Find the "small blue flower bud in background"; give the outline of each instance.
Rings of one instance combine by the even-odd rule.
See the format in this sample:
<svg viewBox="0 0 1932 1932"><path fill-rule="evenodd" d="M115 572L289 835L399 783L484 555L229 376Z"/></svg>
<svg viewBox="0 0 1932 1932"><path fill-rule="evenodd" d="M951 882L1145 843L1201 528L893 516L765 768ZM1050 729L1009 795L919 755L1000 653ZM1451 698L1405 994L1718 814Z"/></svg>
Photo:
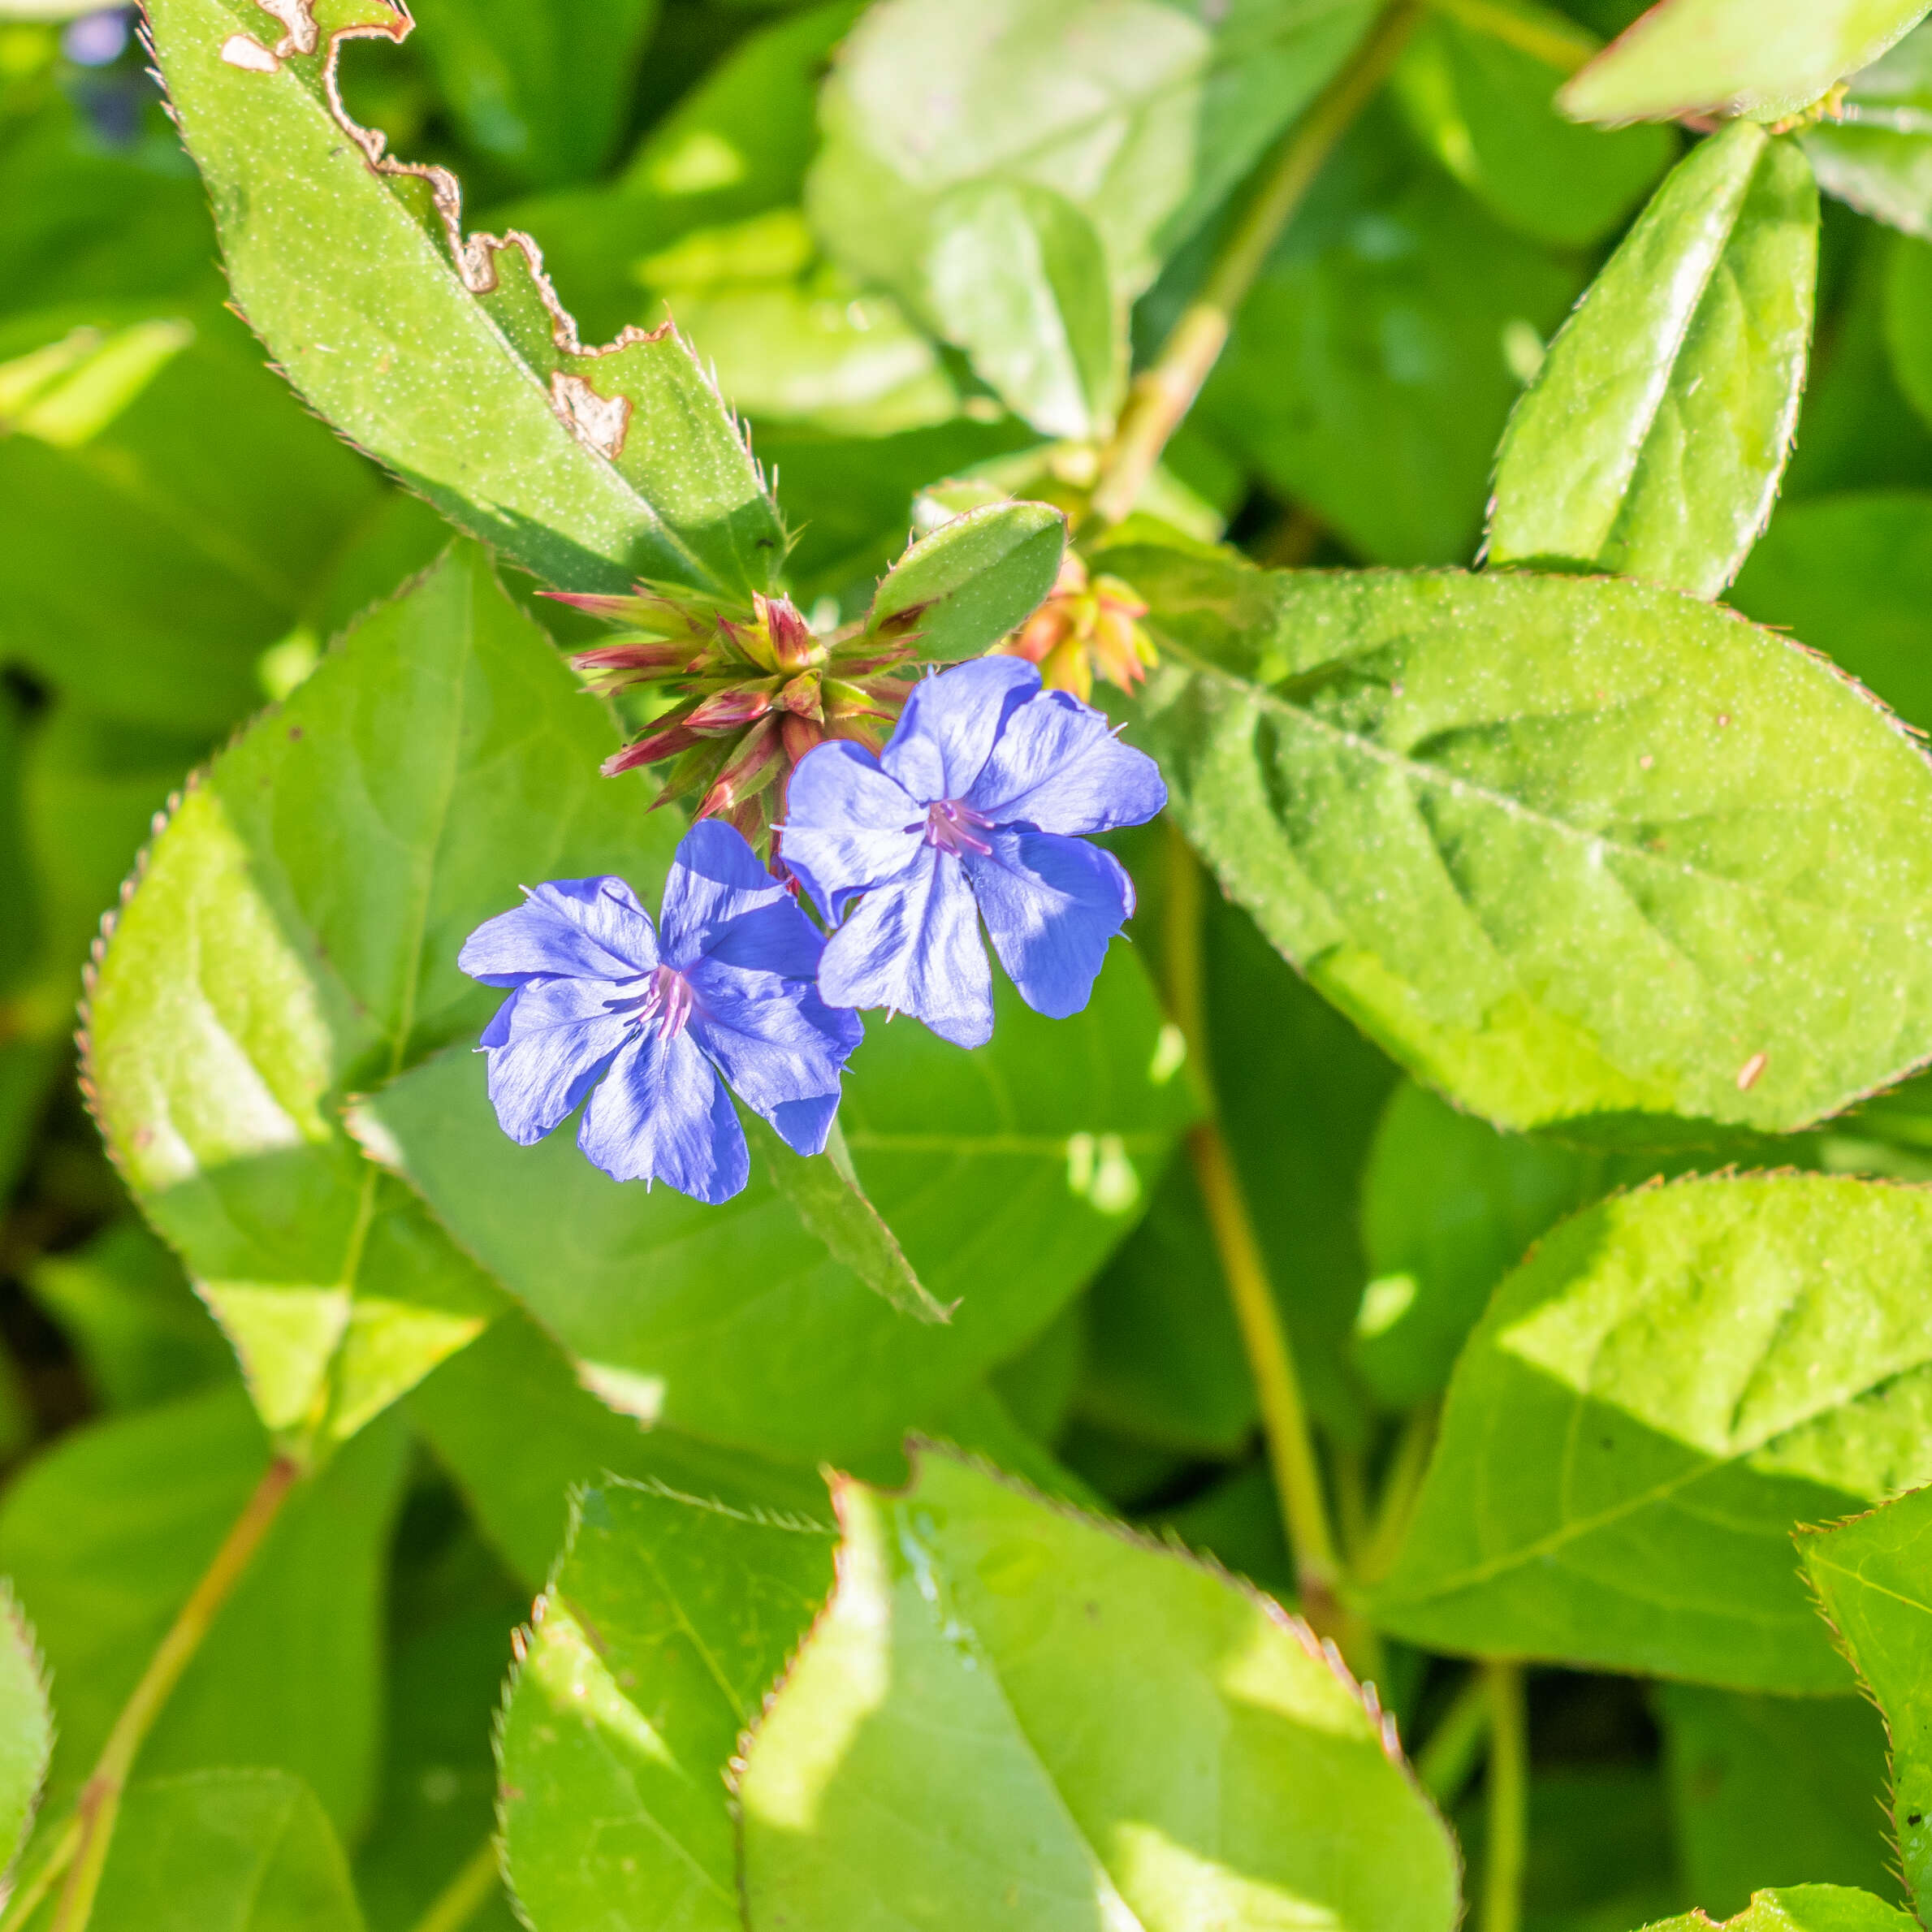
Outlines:
<svg viewBox="0 0 1932 1932"><path fill-rule="evenodd" d="M837 1108L842 1069L863 1035L857 1014L828 1006L814 987L823 939L735 828L711 819L696 824L681 842L664 888L660 931L624 880L610 876L550 882L529 893L523 905L485 923L465 942L458 963L474 979L514 990L483 1034L491 1100L504 1131L525 1146L546 1137L590 1095L577 1140L588 1158L616 1180L656 1179L714 1205L742 1191L749 1177L748 1146L726 1086L803 1155L823 1151Z"/></svg>
<svg viewBox="0 0 1932 1932"><path fill-rule="evenodd" d="M959 665L917 685L883 754L850 742L828 742L810 751L793 775L783 830L782 858L830 921L840 920L855 897L863 901L829 939L820 968L819 990L834 1005L887 1008L917 1015L944 1039L966 1048L984 1044L993 1031L991 973L979 929L983 918L1001 962L1027 1004L1052 1018L1065 1018L1085 1007L1109 944L1134 908L1133 885L1117 859L1081 836L1148 820L1165 805L1165 788L1152 759L1117 741L1104 716L1064 691L1043 689L1039 668L1022 659L995 655Z"/></svg>

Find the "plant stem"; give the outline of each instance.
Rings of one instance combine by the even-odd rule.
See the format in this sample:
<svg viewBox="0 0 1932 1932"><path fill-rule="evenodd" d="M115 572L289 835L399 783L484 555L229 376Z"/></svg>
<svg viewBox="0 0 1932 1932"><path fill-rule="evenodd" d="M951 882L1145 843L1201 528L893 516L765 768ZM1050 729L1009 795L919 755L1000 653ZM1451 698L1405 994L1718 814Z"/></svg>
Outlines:
<svg viewBox="0 0 1932 1932"><path fill-rule="evenodd" d="M1423 1403L1405 1419L1384 1480L1375 1524L1351 1564L1357 1582L1373 1584L1385 1576L1403 1540L1434 1443L1438 1404L1433 1401Z"/></svg>
<svg viewBox="0 0 1932 1932"><path fill-rule="evenodd" d="M501 1882L495 1839L492 1834L455 1874L414 1926L413 1932L460 1932L495 1893Z"/></svg>
<svg viewBox="0 0 1932 1932"><path fill-rule="evenodd" d="M79 1821L71 1814L62 1826L58 1835L37 1871L6 1902L6 1910L0 1916L0 1926L6 1932L16 1932L30 1920L41 1901L71 1865L79 1839Z"/></svg>
<svg viewBox="0 0 1932 1932"><path fill-rule="evenodd" d="M218 1613L240 1580L301 1473L301 1465L288 1456L275 1457L156 1651L130 1699L123 1706L76 1804L76 1831L72 1857L50 1932L83 1932L89 1921L116 1822L123 1792L140 1747Z"/></svg>
<svg viewBox="0 0 1932 1932"><path fill-rule="evenodd" d="M1528 1773L1527 1727L1522 1668L1517 1662L1492 1660L1480 1666L1489 1711L1490 1743L1487 1779L1487 1843L1480 1932L1519 1932L1526 1840Z"/></svg>
<svg viewBox="0 0 1932 1932"><path fill-rule="evenodd" d="M1592 36L1565 21L1546 25L1492 0L1430 0L1433 9L1471 29L1524 53L1554 71L1567 75L1575 72L1599 50Z"/></svg>
<svg viewBox="0 0 1932 1932"><path fill-rule="evenodd" d="M1489 1686L1480 1670L1471 1673L1414 1759L1417 1777L1438 1804L1446 1809L1460 1796L1479 1762L1489 1732L1492 1714Z"/></svg>
<svg viewBox="0 0 1932 1932"><path fill-rule="evenodd" d="M1189 1149L1257 1391L1269 1455L1282 1506L1304 1613L1317 1628L1333 1627L1340 1567L1320 1470L1287 1332L1275 1299L1244 1193L1218 1124L1212 1116L1189 1134ZM1213 1092L1204 998L1204 874L1189 845L1170 819L1165 953L1170 1010L1186 1042L1190 1059L1212 1106Z"/></svg>
<svg viewBox="0 0 1932 1932"><path fill-rule="evenodd" d="M1278 239L1339 139L1384 83L1420 16L1418 0L1391 0L1352 56L1283 139L1255 195L1225 240L1199 292L1182 313L1153 364L1135 380L1090 502L1089 522L1103 529L1130 515L1169 439L1187 413L1227 341L1236 315Z"/></svg>

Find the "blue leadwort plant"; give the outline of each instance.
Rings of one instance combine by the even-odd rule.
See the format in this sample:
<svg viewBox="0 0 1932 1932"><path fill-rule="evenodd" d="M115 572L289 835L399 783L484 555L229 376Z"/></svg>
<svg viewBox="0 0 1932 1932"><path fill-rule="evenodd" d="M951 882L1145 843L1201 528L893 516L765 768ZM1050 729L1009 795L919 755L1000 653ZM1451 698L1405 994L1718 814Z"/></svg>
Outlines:
<svg viewBox="0 0 1932 1932"><path fill-rule="evenodd" d="M588 1158L616 1180L655 1178L714 1205L741 1191L748 1179L748 1145L726 1085L802 1155L823 1151L839 1102L841 1072L863 1034L856 1014L828 1006L814 986L823 940L784 886L772 879L737 830L705 819L681 840L663 892L661 933L624 880L611 876L549 882L472 934L459 957L462 970L482 983L514 989L482 1035L491 1099L504 1130L525 1146L547 1136L590 1094L577 1139Z"/></svg>
<svg viewBox="0 0 1932 1932"><path fill-rule="evenodd" d="M1165 804L1165 788L1152 759L1119 741L1101 715L1064 691L1043 689L1038 668L1022 659L996 655L961 664L917 685L883 754L849 741L828 741L810 752L793 774L783 831L782 857L829 921L840 921L820 962L819 991L834 1005L880 1006L917 1015L943 1038L966 1048L984 1044L993 1031L991 973L979 929L983 917L1002 965L1029 1006L1059 1018L1084 1008L1109 943L1135 907L1132 881L1113 856L1083 836L1150 819Z"/></svg>

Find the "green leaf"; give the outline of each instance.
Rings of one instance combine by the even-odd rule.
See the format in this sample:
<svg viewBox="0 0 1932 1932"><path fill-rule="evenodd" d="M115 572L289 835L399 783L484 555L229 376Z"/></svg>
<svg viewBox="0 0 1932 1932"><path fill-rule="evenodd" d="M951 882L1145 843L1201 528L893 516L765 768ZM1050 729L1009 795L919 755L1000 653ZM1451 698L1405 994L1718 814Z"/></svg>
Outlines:
<svg viewBox="0 0 1932 1932"><path fill-rule="evenodd" d="M1658 1701L1685 1884L1702 1908L1719 1919L1744 1908L1753 1892L1765 1886L1822 1881L1895 1896L1884 1839L1874 1826L1874 1810L1885 1793L1885 1727L1869 1704L1858 1698L1780 1698L1671 1683L1659 1688Z"/></svg>
<svg viewBox="0 0 1932 1932"><path fill-rule="evenodd" d="M929 211L919 309L939 335L965 350L976 372L1014 412L1048 435L1094 441L1111 430L1126 373L1100 235L1080 208L1064 195L1037 183L996 179L965 183L939 198Z"/></svg>
<svg viewBox="0 0 1932 1932"><path fill-rule="evenodd" d="M835 1487L843 1534L836 1590L746 1748L739 1781L747 1921L754 1927L845 1928L866 1921L953 1926L1136 1926L1156 1932L1203 1921L1246 1930L1318 1917L1338 1926L1450 1927L1458 1914L1456 1859L1446 1831L1399 1762L1372 1707L1295 1626L1213 1571L1041 1501L966 1464L927 1453L908 1493L887 1495L844 1479Z"/></svg>
<svg viewBox="0 0 1932 1932"><path fill-rule="evenodd" d="M588 1390L580 1372L529 1318L512 1314L495 1323L476 1344L447 1361L406 1398L409 1416L460 1489L482 1530L532 1594L542 1588L566 1543L572 1493L612 1476L663 1485L741 1509L771 1507L796 1515L823 1509L824 1485L811 1469L781 1465L663 1428L643 1428L635 1416L617 1413Z"/></svg>
<svg viewBox="0 0 1932 1932"><path fill-rule="evenodd" d="M278 45L270 15L252 0L160 0L150 21L162 71L188 143L209 184L235 298L299 390L341 432L386 463L454 521L549 581L583 589L625 589L637 574L741 592L772 589L784 545L776 510L735 426L681 339L672 331L600 353L585 349L521 238L462 240L454 178L372 162L357 130L331 111L328 82L343 33L406 35L408 18L382 0L347 0L316 53L270 63L244 48Z"/></svg>
<svg viewBox="0 0 1932 1932"><path fill-rule="evenodd" d="M1436 1452L1398 1562L1369 1605L1382 1627L1434 1648L1544 1658L1757 1689L1810 1692L1848 1688L1849 1674L1805 1597L1787 1543L1792 1524L1833 1516L1932 1474L1925 1418L1932 1403L1932 1346L1921 1312L1932 1195L1848 1178L1786 1175L1686 1180L1611 1199L1564 1224L1500 1287L1457 1365Z"/></svg>
<svg viewBox="0 0 1932 1932"><path fill-rule="evenodd" d="M24 1842L37 1804L53 1745L54 1725L43 1669L33 1633L5 1583L0 1583L0 1884L4 1884Z"/></svg>
<svg viewBox="0 0 1932 1932"><path fill-rule="evenodd" d="M362 1932L363 1922L343 1851L316 1795L297 1778L274 1770L222 1770L135 1783L127 1792L90 1921L93 1932Z"/></svg>
<svg viewBox="0 0 1932 1932"><path fill-rule="evenodd" d="M1714 1122L1787 1132L1900 1077L1932 1049L1932 974L1913 909L1932 881L1932 769L1893 720L1791 643L1683 597L1630 584L1526 576L1270 574L1153 549L1104 551L1104 565L1149 598L1165 663L1150 678L1135 728L1161 760L1174 813L1224 884L1281 951L1401 1061L1465 1107L1519 1130L1550 1125L1658 1143L1709 1137ZM1850 996L1852 983L1886 988L1881 1001Z"/></svg>
<svg viewBox="0 0 1932 1932"><path fill-rule="evenodd" d="M815 1156L798 1156L763 1120L751 1117L746 1132L776 1191L790 1204L804 1230L821 1243L830 1257L902 1313L937 1323L949 1320L949 1311L935 1301L913 1270L897 1238L864 1192L836 1119L825 1152Z"/></svg>
<svg viewBox="0 0 1932 1932"><path fill-rule="evenodd" d="M1725 1922L1721 1932L1911 1932L1917 1921L1907 1914L1866 1892L1835 1886L1819 1884L1760 1891L1749 1907ZM1649 1932L1705 1932L1711 1921L1696 1912L1655 1923Z"/></svg>
<svg viewBox="0 0 1932 1932"><path fill-rule="evenodd" d="M1664 0L1575 76L1558 98L1564 111L1580 119L1617 123L1714 112L1774 121L1805 108L1826 93L1835 82L1874 61L1926 14L1924 0L1766 0L1762 5L1741 8L1731 0Z"/></svg>
<svg viewBox="0 0 1932 1932"><path fill-rule="evenodd" d="M1884 297L1884 326L1894 374L1923 422L1932 423L1932 242L1903 238L1895 240L1891 252Z"/></svg>
<svg viewBox="0 0 1932 1932"><path fill-rule="evenodd" d="M1204 393L1196 417L1286 499L1304 504L1353 551L1373 561L1403 564L1465 561L1479 538L1496 443L1521 387L1520 346L1534 350L1558 326L1580 285L1578 273L1498 223L1457 187L1409 158L1401 128L1390 116L1366 120L1337 158L1339 184L1352 188L1339 212L1313 202L1283 240L1242 309L1232 340Z"/></svg>
<svg viewBox="0 0 1932 1932"><path fill-rule="evenodd" d="M1065 513L1044 503L993 503L959 516L910 546L879 586L868 619L869 626L897 638L916 638L921 659L943 663L977 655L1022 623L1053 590L1068 538Z"/></svg>
<svg viewBox="0 0 1932 1932"><path fill-rule="evenodd" d="M532 1923L559 1929L612 1921L642 1932L740 1932L737 1845L725 1778L743 1732L758 1719L764 1696L820 1610L832 1585L834 1537L828 1524L792 1515L746 1512L658 1487L604 1481L580 1497L568 1549L538 1610L508 1703L499 1744L508 1870L519 1904Z"/></svg>
<svg viewBox="0 0 1932 1932"><path fill-rule="evenodd" d="M1870 1513L1798 1537L1804 1572L1850 1661L1882 1713L1892 1752L1891 1821L1908 1887L1921 1913L1932 1899L1932 1493L1921 1489Z"/></svg>
<svg viewBox="0 0 1932 1932"><path fill-rule="evenodd" d="M101 1122L146 1212L175 1246L237 1347L270 1426L348 1434L482 1327L503 1306L500 1293L397 1183L360 1154L338 1123L344 1094L390 1076L452 1039L471 1039L501 996L458 972L456 955L469 931L515 900L519 883L614 871L655 891L677 828L645 816L642 785L597 775L616 737L542 633L508 601L481 558L465 549L353 633L288 702L217 759L159 836L102 962L92 1003L89 1062Z"/></svg>
<svg viewBox="0 0 1932 1932"><path fill-rule="evenodd" d="M1372 9L1357 0L1239 0L1233 7L1148 0L988 0L965 11L939 0L888 0L871 8L844 47L823 99L824 149L810 175L806 205L833 253L863 280L890 287L933 331L967 350L979 374L1015 409L1050 434L1090 436L1107 428L1124 372L1126 307L1152 283L1166 256L1204 223L1342 61L1368 26Z"/></svg>
<svg viewBox="0 0 1932 1932"><path fill-rule="evenodd" d="M267 1443L242 1394L233 1385L72 1432L16 1480L0 1508L0 1573L11 1576L58 1687L58 1735L49 1779L50 1815L72 1796L157 1646L267 1465ZM150 1733L136 1766L143 1776L241 1762L278 1766L304 1777L344 1832L358 1828L372 1797L378 1742L383 1582L406 1446L399 1430L385 1425L367 1432L292 1498Z"/></svg>
<svg viewBox="0 0 1932 1932"><path fill-rule="evenodd" d="M97 717L205 739L227 729L261 704L260 655L293 627L339 548L382 499L379 478L289 397L231 317L98 308L39 312L0 326L0 491L11 508L0 526L0 568L9 589L0 605L0 650Z"/></svg>
<svg viewBox="0 0 1932 1932"><path fill-rule="evenodd" d="M1171 1060L1157 1060L1162 1022L1139 962L1122 948L1104 970L1086 1013L1060 1022L1035 1016L1001 989L994 1043L969 1055L910 1022L874 1027L848 1074L841 1122L860 1182L935 1301L960 1304L946 1327L907 1320L831 1254L755 1162L749 1188L724 1207L706 1208L668 1190L616 1185L586 1163L568 1130L520 1149L495 1125L480 1057L460 1045L388 1086L361 1110L374 1134L447 1227L581 1360L599 1390L651 1423L806 1463L885 1449L1047 1324L1126 1231L1194 1104Z"/></svg>
<svg viewBox="0 0 1932 1932"><path fill-rule="evenodd" d="M1879 60L1853 76L1832 119L1807 129L1801 137L1821 188L1868 215L1922 239L1932 239L1932 32L1922 28L1908 35Z"/></svg>
<svg viewBox="0 0 1932 1932"><path fill-rule="evenodd" d="M232 1375L232 1352L205 1307L198 1301L176 1258L141 1223L130 1217L106 1229L79 1250L38 1258L28 1277L33 1297L54 1315L84 1364L90 1387L104 1406L115 1411L148 1407Z"/></svg>
<svg viewBox="0 0 1932 1932"><path fill-rule="evenodd" d="M1932 492L1876 491L1812 499L1782 508L1741 574L1730 600L1755 621L1789 630L1821 650L1918 727L1932 728L1932 668L1924 649L1923 616L1932 587Z"/></svg>
<svg viewBox="0 0 1932 1932"><path fill-rule="evenodd" d="M1499 453L1487 550L1492 562L1590 566L1714 596L1731 581L1769 515L1797 421L1812 329L1817 226L1817 190L1801 149L1741 122L1699 146L1671 174L1558 336L1512 417Z"/></svg>
<svg viewBox="0 0 1932 1932"><path fill-rule="evenodd" d="M841 269L819 259L815 240L798 209L783 207L729 227L689 231L670 248L633 262L631 276L659 299L650 319L675 318L714 366L719 387L733 407L761 421L810 423L840 434L873 437L951 420L960 410L960 395L933 344L888 295L866 290ZM639 223L638 210L616 194L604 199L612 241Z"/></svg>
<svg viewBox="0 0 1932 1932"><path fill-rule="evenodd" d="M422 50L468 139L518 179L539 187L587 178L599 173L622 129L642 50L659 13L658 0L557 0L538 7L505 0L479 5L473 0L412 0Z"/></svg>
<svg viewBox="0 0 1932 1932"><path fill-rule="evenodd" d="M1554 87L1598 48L1596 38L1537 0L1482 0L1476 5L1450 2L1424 14L1393 78L1394 93L1411 126L1446 168L1499 218L1539 240L1569 246L1593 241L1615 227L1671 160L1676 141L1665 128L1640 128L1610 133L1579 128L1556 114L1549 101Z"/></svg>
<svg viewBox="0 0 1932 1932"><path fill-rule="evenodd" d="M1405 1082L1384 1113L1362 1182L1362 1225L1370 1277L1356 1320L1355 1358L1378 1396L1391 1407L1407 1408L1441 1393L1458 1353L1493 1289L1549 1226L1611 1185L1604 1157L1544 1140L1498 1134L1484 1122L1458 1112L1423 1087Z"/></svg>
<svg viewBox="0 0 1932 1932"><path fill-rule="evenodd" d="M646 264L655 269L663 250L694 231L726 229L773 210L791 210L802 197L806 171L818 145L817 91L832 50L862 10L863 0L829 0L754 31L735 44L650 130L614 183L518 201L507 213L536 238L560 286L568 288L586 334L603 336L641 318L638 285ZM710 327L695 331L708 357L720 352Z"/></svg>

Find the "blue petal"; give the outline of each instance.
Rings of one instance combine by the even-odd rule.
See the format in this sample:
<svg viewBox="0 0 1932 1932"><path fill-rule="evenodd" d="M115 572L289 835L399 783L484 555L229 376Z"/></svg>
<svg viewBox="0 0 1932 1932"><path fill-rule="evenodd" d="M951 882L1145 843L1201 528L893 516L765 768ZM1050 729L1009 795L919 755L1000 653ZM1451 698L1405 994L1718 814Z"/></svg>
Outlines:
<svg viewBox="0 0 1932 1932"><path fill-rule="evenodd" d="M818 937L782 883L767 870L737 829L718 819L702 819L692 827L680 843L664 888L661 917L661 953L665 962L682 971L701 956L720 951L751 953L754 965L770 956L772 970L809 979L816 972Z"/></svg>
<svg viewBox="0 0 1932 1932"><path fill-rule="evenodd" d="M990 854L966 854L963 862L1001 962L1029 1006L1052 1018L1067 1018L1085 1008L1109 943L1134 907L1133 889L1128 875L1110 853L1078 840L1043 832L1004 830L993 832Z"/></svg>
<svg viewBox="0 0 1932 1932"><path fill-rule="evenodd" d="M819 991L834 1006L885 1007L914 1014L941 1037L962 1047L978 1046L991 1038L993 1023L990 974L970 888L957 858L922 845L918 860L908 876L871 893L828 943L820 970Z"/></svg>
<svg viewBox="0 0 1932 1932"><path fill-rule="evenodd" d="M590 1160L616 1180L659 1179L698 1200L716 1205L742 1191L749 1178L748 1152L742 1129L728 1093L687 1031L664 1041L655 1029L642 1030L620 1052L585 1111L577 1143Z"/></svg>
<svg viewBox="0 0 1932 1932"><path fill-rule="evenodd" d="M490 1028L489 1094L503 1130L520 1144L529 1145L547 1135L575 1109L612 1060L635 1022L633 1016L610 1011L607 1001L621 995L609 982L562 978L528 984L513 994Z"/></svg>
<svg viewBox="0 0 1932 1932"><path fill-rule="evenodd" d="M926 811L896 780L884 774L874 754L848 741L829 741L815 748L800 762L789 780L780 855L828 920L837 919L851 897L904 875L922 848Z"/></svg>
<svg viewBox="0 0 1932 1932"><path fill-rule="evenodd" d="M1093 833L1147 821L1166 804L1166 789L1153 759L1116 738L1104 715L1063 691L1044 691L1020 707L1009 719L966 802L999 824L1025 823L1046 832L1073 835Z"/></svg>
<svg viewBox="0 0 1932 1932"><path fill-rule="evenodd" d="M658 963L656 940L652 923L628 884L619 877L603 876L547 882L528 893L524 904L482 923L466 940L459 956L460 970L485 983L510 987L540 975L581 976L610 980L647 972Z"/></svg>
<svg viewBox="0 0 1932 1932"><path fill-rule="evenodd" d="M1040 687L1039 668L1021 657L996 656L970 660L916 684L880 763L921 804L965 797L980 774L1008 715Z"/></svg>
<svg viewBox="0 0 1932 1932"><path fill-rule="evenodd" d="M702 962L689 975L696 999L689 1031L741 1100L774 1126L800 1154L821 1152L836 1106L843 1066L862 1038L863 1027L856 1013L829 1006L810 984L735 967L713 958Z"/></svg>

